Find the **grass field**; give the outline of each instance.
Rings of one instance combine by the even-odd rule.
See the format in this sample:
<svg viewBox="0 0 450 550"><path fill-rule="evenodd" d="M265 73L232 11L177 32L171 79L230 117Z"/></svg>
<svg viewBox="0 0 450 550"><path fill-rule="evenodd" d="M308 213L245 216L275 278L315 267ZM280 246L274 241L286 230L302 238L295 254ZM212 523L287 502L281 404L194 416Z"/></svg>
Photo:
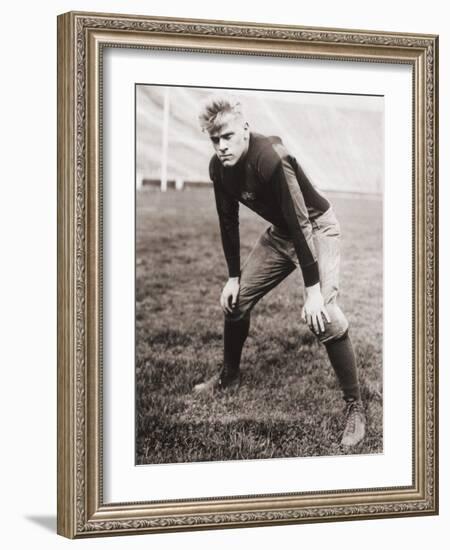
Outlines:
<svg viewBox="0 0 450 550"><path fill-rule="evenodd" d="M215 372L221 364L223 318L218 299L227 274L222 251L212 190L193 189L182 192L140 191L137 196L136 293L136 460L138 464L334 455L344 453L339 444L344 421L343 401L325 351L300 318L303 294L300 272L295 272L256 306L242 360L243 383L238 393L216 397L202 397L191 394L193 386ZM377 199L331 197L342 228L341 292L339 301L349 320L368 420L367 437L352 453L382 453L382 201ZM241 253L244 258L259 234L268 224L241 206Z"/></svg>

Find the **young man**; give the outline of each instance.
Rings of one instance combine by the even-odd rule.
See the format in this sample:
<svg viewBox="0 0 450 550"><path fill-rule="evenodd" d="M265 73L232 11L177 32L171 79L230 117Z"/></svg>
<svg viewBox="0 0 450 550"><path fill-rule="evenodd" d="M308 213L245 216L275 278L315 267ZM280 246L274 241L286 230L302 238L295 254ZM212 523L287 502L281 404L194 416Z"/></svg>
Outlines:
<svg viewBox="0 0 450 550"><path fill-rule="evenodd" d="M241 353L249 331L251 309L260 299L283 280L298 266L302 272L305 288L305 299L302 317L320 341L324 344L340 385L346 405L346 424L341 441L343 446L354 446L365 436L365 420L357 375L356 359L348 332L348 321L337 304L340 245L340 232L339 225L329 201L315 189L295 158L286 150L280 138L264 136L250 131L239 101L225 93L208 99L199 117L202 130L208 132L215 151L208 167L213 184L224 253L228 267L229 277L222 291L220 303L224 313L224 361L220 374L193 388L196 393L219 391L239 387ZM240 262L239 203L243 203L272 224L261 236L241 269Z"/></svg>

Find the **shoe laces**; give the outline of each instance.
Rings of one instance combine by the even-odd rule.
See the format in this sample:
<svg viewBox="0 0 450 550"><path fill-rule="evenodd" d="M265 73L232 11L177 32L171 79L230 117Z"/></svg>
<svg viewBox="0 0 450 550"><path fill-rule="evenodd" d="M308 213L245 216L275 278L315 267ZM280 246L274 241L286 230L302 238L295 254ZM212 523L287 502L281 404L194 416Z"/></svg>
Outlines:
<svg viewBox="0 0 450 550"><path fill-rule="evenodd" d="M346 405L345 413L347 417L346 430L354 432L355 428L356 418L359 414L361 417L363 413L363 407L361 401L349 401Z"/></svg>
<svg viewBox="0 0 450 550"><path fill-rule="evenodd" d="M218 374L218 382L219 386L221 386L223 385L225 380L228 376L228 370L226 366L223 366Z"/></svg>
<svg viewBox="0 0 450 550"><path fill-rule="evenodd" d="M219 378L221 382L222 382L233 375L233 371L227 364L223 364L219 373Z"/></svg>

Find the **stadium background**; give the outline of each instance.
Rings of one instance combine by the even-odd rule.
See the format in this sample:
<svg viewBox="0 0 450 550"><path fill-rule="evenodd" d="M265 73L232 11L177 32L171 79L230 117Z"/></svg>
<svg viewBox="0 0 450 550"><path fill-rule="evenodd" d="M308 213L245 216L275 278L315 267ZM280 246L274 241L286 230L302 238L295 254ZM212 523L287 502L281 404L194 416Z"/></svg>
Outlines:
<svg viewBox="0 0 450 550"><path fill-rule="evenodd" d="M382 193L384 167L383 114L383 98L375 96L359 96L332 94L241 90L233 92L241 98L251 130L265 134L281 136L286 146L298 159L317 187L330 191L366 193L378 195ZM137 85L136 92L136 183L138 188L149 184L158 185L166 172L169 186L200 183L208 183L208 163L212 152L199 128L197 118L200 102L214 90L209 89Z"/></svg>

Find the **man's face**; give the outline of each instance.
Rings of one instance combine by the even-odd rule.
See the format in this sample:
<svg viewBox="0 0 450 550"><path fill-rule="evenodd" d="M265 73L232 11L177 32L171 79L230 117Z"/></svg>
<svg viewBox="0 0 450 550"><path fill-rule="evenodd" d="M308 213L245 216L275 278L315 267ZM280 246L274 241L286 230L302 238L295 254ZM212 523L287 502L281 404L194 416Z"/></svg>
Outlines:
<svg viewBox="0 0 450 550"><path fill-rule="evenodd" d="M248 123L241 118L231 115L226 116L228 117L224 117L222 125L218 130L214 130L209 133L212 142L217 156L225 167L229 167L234 166L248 149L249 139L249 128Z"/></svg>

